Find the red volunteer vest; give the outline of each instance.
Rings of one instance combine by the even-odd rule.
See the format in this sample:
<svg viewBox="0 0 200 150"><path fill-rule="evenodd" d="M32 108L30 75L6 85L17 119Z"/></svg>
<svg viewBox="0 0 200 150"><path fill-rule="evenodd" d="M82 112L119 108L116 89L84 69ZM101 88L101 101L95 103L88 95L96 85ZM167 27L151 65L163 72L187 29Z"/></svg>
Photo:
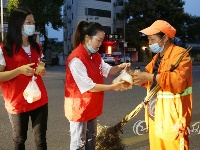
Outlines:
<svg viewBox="0 0 200 150"><path fill-rule="evenodd" d="M32 76L31 77L21 74L16 77L8 81L0 83L4 100L5 100L5 106L8 112L10 113L17 114L33 110L47 103L48 99L46 89L42 80L41 76L35 74L36 78L37 76L36 82L42 94L41 99L37 101L30 104L25 100L23 96L23 92L26 87L31 80ZM3 52L6 64L5 71L9 71L24 65L31 63L37 64L32 67L35 68L39 61L41 57L41 55L37 53L38 52L31 47L31 59L26 53L22 47L19 52L14 54L12 57L7 56L4 49L3 48L3 44L1 47Z"/></svg>
<svg viewBox="0 0 200 150"><path fill-rule="evenodd" d="M89 56L86 50L81 43L72 53L68 58L66 62L66 74L65 95L65 115L70 121L81 122L88 121L97 117L102 114L104 92L90 92L88 91L82 94L80 92L75 82L68 66L68 64L74 57L79 58L86 67L88 76L92 79L94 83L99 84L103 84L103 78L101 66L101 57L99 53L92 54L92 57Z"/></svg>

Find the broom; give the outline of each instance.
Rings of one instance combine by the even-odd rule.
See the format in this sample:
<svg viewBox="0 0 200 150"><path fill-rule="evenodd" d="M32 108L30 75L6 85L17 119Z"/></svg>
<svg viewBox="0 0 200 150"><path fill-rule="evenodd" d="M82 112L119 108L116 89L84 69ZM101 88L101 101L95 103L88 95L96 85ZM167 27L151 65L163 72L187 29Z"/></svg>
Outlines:
<svg viewBox="0 0 200 150"><path fill-rule="evenodd" d="M125 147L122 142L122 139L120 135L119 136L119 132L123 133L123 131L122 129L125 124L138 114L138 113L151 99L160 89L161 88L159 84L157 84L149 93L145 98L132 112L127 115L118 123L114 126L112 127L106 126L102 126L99 124L98 123L97 130L97 136L96 141L97 139L96 146L96 150L123 150ZM178 66L180 62L184 57L184 56L193 48L189 46L186 51L182 54L175 64L171 66L170 71L171 72L175 70Z"/></svg>

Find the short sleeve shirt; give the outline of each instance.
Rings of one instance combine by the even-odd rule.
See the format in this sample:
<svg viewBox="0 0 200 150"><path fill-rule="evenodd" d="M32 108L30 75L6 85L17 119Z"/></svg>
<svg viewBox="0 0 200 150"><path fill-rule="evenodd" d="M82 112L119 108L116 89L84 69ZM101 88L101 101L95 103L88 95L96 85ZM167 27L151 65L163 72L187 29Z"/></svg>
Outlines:
<svg viewBox="0 0 200 150"><path fill-rule="evenodd" d="M6 64L3 54L2 48L0 46L0 65L5 66L6 66ZM30 45L26 47L23 47L24 51L27 53L30 58L31 56ZM41 58L42 58L45 56L42 54Z"/></svg>
<svg viewBox="0 0 200 150"><path fill-rule="evenodd" d="M79 89L82 94L87 91L91 89L95 86L96 82L95 84L92 79L88 76L86 67L79 58L73 58L69 63L69 65L68 66L77 85ZM103 59L101 60L102 70L102 75L105 77L107 77L112 66L108 65L110 64L105 63Z"/></svg>

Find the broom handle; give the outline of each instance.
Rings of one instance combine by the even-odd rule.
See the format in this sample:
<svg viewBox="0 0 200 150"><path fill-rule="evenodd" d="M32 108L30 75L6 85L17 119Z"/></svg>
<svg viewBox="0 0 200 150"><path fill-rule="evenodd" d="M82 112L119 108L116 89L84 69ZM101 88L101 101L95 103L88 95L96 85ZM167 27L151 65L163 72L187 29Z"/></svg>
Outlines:
<svg viewBox="0 0 200 150"><path fill-rule="evenodd" d="M157 84L156 85L149 93L145 98L144 101L143 101L130 113L123 118L118 124L114 126L114 129L117 131L121 131L122 133L122 130L121 130L124 125L130 120L137 115L139 111L143 108L144 105L148 103L153 96L160 90L160 86L161 85ZM170 71L171 72L175 70L178 66L181 61L184 57L192 48L190 45L186 50L180 57L175 64L171 66Z"/></svg>
<svg viewBox="0 0 200 150"><path fill-rule="evenodd" d="M174 65L172 65L170 70L171 72L175 70L178 66L180 62L185 56L192 48L190 45L186 50L180 57Z"/></svg>
<svg viewBox="0 0 200 150"><path fill-rule="evenodd" d="M145 98L144 101L143 101L130 113L123 118L118 124L114 126L114 129L117 131L121 131L122 133L122 130L121 130L124 125L139 113L139 111L143 108L146 103L148 103L151 98L158 92L160 88L159 84L157 84L149 93Z"/></svg>

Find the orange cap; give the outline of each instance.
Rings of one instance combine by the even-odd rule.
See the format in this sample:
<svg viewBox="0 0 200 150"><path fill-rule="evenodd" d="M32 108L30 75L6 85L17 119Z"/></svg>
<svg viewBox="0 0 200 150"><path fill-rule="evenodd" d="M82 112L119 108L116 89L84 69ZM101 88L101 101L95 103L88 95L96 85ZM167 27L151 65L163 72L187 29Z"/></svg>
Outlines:
<svg viewBox="0 0 200 150"><path fill-rule="evenodd" d="M167 22L163 20L158 20L154 22L151 26L144 29L140 31L138 31L147 35L153 35L157 33L162 32L169 36L170 38L174 38L176 33L176 29Z"/></svg>

